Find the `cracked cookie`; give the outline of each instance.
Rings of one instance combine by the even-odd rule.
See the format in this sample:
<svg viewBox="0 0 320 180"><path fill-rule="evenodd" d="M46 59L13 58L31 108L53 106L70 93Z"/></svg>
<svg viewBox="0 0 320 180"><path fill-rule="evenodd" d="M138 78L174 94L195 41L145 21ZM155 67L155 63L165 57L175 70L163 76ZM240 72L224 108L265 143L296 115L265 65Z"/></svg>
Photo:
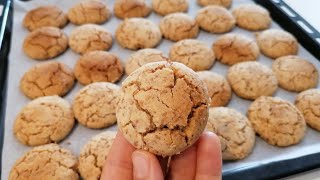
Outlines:
<svg viewBox="0 0 320 180"><path fill-rule="evenodd" d="M146 48L148 49L143 49L133 53L126 61L125 68L126 74L129 75L134 71L140 67L148 63L162 61L167 61L168 59L161 50L153 49Z"/></svg>
<svg viewBox="0 0 320 180"><path fill-rule="evenodd" d="M68 20L66 14L59 8L55 6L41 6L29 11L28 11L23 20L23 26L29 30L30 31L32 31L38 28L49 26L53 27L62 28L68 23Z"/></svg>
<svg viewBox="0 0 320 180"><path fill-rule="evenodd" d="M51 179L79 180L79 177L77 171L77 164L78 162L76 156L72 154L70 150L63 148L56 144L50 144L46 145L35 147L27 152L19 159L15 163L10 172L9 180L28 179L32 180L39 179L37 180L44 179L48 180Z"/></svg>
<svg viewBox="0 0 320 180"><path fill-rule="evenodd" d="M78 53L83 54L90 51L101 50L108 50L111 48L112 44L112 37L111 33L107 32L103 27L97 25L91 24L87 24L78 27L73 30L70 35L69 41L69 45L72 50Z"/></svg>
<svg viewBox="0 0 320 180"><path fill-rule="evenodd" d="M206 126L206 130L213 132L219 137L221 145L222 152L222 156L223 160L238 160L243 159L249 155L252 151L254 147L255 141L255 133L250 122L247 117L243 115L239 112L233 109L224 107L218 107L214 108L209 108L209 115L208 122Z"/></svg>
<svg viewBox="0 0 320 180"><path fill-rule="evenodd" d="M278 58L273 62L272 69L277 77L277 78L279 82L279 86L287 90L296 92L300 92L311 88L315 88L317 86L318 82L318 71L314 65L308 61L300 57L296 56L288 55L290 56L285 56Z"/></svg>
<svg viewBox="0 0 320 180"><path fill-rule="evenodd" d="M193 38L197 37L199 32L199 28L195 20L188 15L183 13L175 13L167 15L160 21L160 29L162 33L165 38L173 41L177 41L185 39Z"/></svg>
<svg viewBox="0 0 320 180"><path fill-rule="evenodd" d="M185 12L188 10L189 4L187 0L152 0L152 6L154 11L159 14L164 16L165 15L178 12Z"/></svg>
<svg viewBox="0 0 320 180"><path fill-rule="evenodd" d="M239 34L236 34L231 33L220 36L215 43L214 41L212 48L216 57L217 60L224 64L231 65L241 62L248 61L255 61L258 57L260 53L259 48L256 42L253 40L243 35Z"/></svg>
<svg viewBox="0 0 320 180"><path fill-rule="evenodd" d="M197 3L201 6L215 5L222 6L226 8L229 8L232 4L232 0L197 0Z"/></svg>
<svg viewBox="0 0 320 180"><path fill-rule="evenodd" d="M184 64L195 71L206 70L210 69L215 61L215 57L213 51L204 43L198 40L190 39L186 39L178 42L172 45L170 49L169 56L170 60L182 63Z"/></svg>
<svg viewBox="0 0 320 180"><path fill-rule="evenodd" d="M305 121L301 113L294 105L287 101L276 97L272 97L262 96L254 101L249 107L247 115L256 133L269 144L282 147L293 145L299 143L303 138L305 134L306 126Z"/></svg>
<svg viewBox="0 0 320 180"><path fill-rule="evenodd" d="M234 28L235 24L235 19L231 13L226 9L223 7L218 6L214 5L210 5L199 10L196 17L196 20L200 28L208 32L213 33L225 33L230 31Z"/></svg>
<svg viewBox="0 0 320 180"><path fill-rule="evenodd" d="M97 135L90 139L90 140L83 148L80 153L78 169L80 174L83 179L94 180L99 180L102 172L103 165L104 165L116 135L116 132L110 131L106 131Z"/></svg>
<svg viewBox="0 0 320 180"><path fill-rule="evenodd" d="M209 71L199 71L197 73L201 80L205 83L208 90L209 98L210 96L211 100L210 106L214 107L223 106L227 105L231 98L231 88L227 80L222 76L216 73Z"/></svg>
<svg viewBox="0 0 320 180"><path fill-rule="evenodd" d="M151 12L151 7L149 7L145 1L146 0L116 0L114 4L114 12L117 17L122 19L136 17L144 17L148 16Z"/></svg>
<svg viewBox="0 0 320 180"><path fill-rule="evenodd" d="M55 143L59 142L65 138L69 134L73 127L75 122L73 113L70 104L65 100L58 96L44 96L36 99L30 102L25 106L23 108L18 115L14 123L14 129L13 127L14 134L19 141L24 144L30 146L36 146L51 143Z"/></svg>
<svg viewBox="0 0 320 180"><path fill-rule="evenodd" d="M57 56L61 54L68 49L68 39L66 35L59 28L53 27L43 27L35 30L29 33L24 40L23 45L23 50L26 55L33 59L38 60L45 60L56 57Z"/></svg>
<svg viewBox="0 0 320 180"><path fill-rule="evenodd" d="M227 75L227 79L230 84L232 89L238 96L246 99L253 100L261 96L272 96L278 87L278 82L276 76L271 69L257 62L244 62L233 65L229 69Z"/></svg>
<svg viewBox="0 0 320 180"><path fill-rule="evenodd" d="M73 104L73 109L75 117L79 123L87 127L96 129L101 128L105 128L110 126L116 123L116 115L115 115L117 103L118 94L120 90L120 87L114 84L110 83L102 82L93 83L81 89L75 96Z"/></svg>
<svg viewBox="0 0 320 180"><path fill-rule="evenodd" d="M158 45L162 39L162 35L159 28L156 24L149 20L141 18L129 18L120 23L116 31L116 38L118 42L122 47L134 50L139 49L148 48L152 48Z"/></svg>
<svg viewBox="0 0 320 180"><path fill-rule="evenodd" d="M111 53L103 51L93 51L86 53L77 61L74 69L74 73L76 78L81 84L86 85L95 82L112 82L112 83L116 82L121 79L121 78L123 74L123 67L121 62L117 56Z"/></svg>
<svg viewBox="0 0 320 180"><path fill-rule="evenodd" d="M86 24L90 23L95 24L101 24L107 21L111 16L111 12L103 1L99 0L84 0L82 1L71 8L69 9L68 14L68 18L73 24L78 25Z"/></svg>
<svg viewBox="0 0 320 180"><path fill-rule="evenodd" d="M282 56L291 55L296 55L298 52L298 43L296 39L293 35L288 32L278 29L269 29L259 33L258 32L256 37L258 45L261 51L264 55L269 57L275 59Z"/></svg>
<svg viewBox="0 0 320 180"><path fill-rule="evenodd" d="M71 69L66 65L60 62L54 61L49 62L41 63L35 65L31 68L25 73L20 81L20 88L23 93L28 97L32 99L43 96L47 96L54 95L63 96L69 91L70 91L74 84L75 79Z"/></svg>
<svg viewBox="0 0 320 180"><path fill-rule="evenodd" d="M195 143L203 131L207 122L209 102L210 99L204 83L199 79L197 74L189 68L180 63L160 62L156 62L147 64L136 70L123 82L119 98L119 102L116 113L119 129L127 140L134 146L139 149L143 149L152 153L166 157L178 154Z"/></svg>

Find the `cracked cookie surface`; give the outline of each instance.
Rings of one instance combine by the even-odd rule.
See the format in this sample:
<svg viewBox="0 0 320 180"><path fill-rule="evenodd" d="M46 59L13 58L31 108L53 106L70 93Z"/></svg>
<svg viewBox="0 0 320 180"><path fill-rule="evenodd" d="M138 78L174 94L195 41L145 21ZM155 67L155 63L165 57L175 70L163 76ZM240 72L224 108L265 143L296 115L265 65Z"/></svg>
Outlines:
<svg viewBox="0 0 320 180"><path fill-rule="evenodd" d="M199 138L205 127L208 116L209 98L207 90L204 83L200 80L195 72L181 63L156 62L147 64L135 71L123 82L119 98L119 102L116 114L118 122L118 126L126 139L134 146L139 149L143 149L155 154L165 157L177 154L189 147Z"/></svg>
<svg viewBox="0 0 320 180"><path fill-rule="evenodd" d="M122 19L136 17L144 17L148 16L151 12L151 7L149 7L145 1L146 0L116 0L114 4L114 12L117 17Z"/></svg>
<svg viewBox="0 0 320 180"><path fill-rule="evenodd" d="M232 0L197 0L197 3L202 6L214 5L223 6L223 7L228 8L232 5Z"/></svg>
<svg viewBox="0 0 320 180"><path fill-rule="evenodd" d="M173 13L181 12L185 12L188 10L189 6L189 4L187 0L152 0L152 6L154 11L159 14L164 16L165 15Z"/></svg>

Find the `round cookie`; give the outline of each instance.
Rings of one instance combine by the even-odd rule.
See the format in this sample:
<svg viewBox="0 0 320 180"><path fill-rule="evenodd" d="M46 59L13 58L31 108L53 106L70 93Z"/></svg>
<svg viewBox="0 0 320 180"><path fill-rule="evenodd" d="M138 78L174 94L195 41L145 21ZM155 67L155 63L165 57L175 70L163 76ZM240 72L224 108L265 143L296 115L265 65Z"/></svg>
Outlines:
<svg viewBox="0 0 320 180"><path fill-rule="evenodd" d="M23 26L29 30L30 31L32 31L38 28L49 26L53 27L62 28L68 23L68 20L66 14L59 8L55 6L41 6L27 12L23 20Z"/></svg>
<svg viewBox="0 0 320 180"><path fill-rule="evenodd" d="M118 42L122 47L134 50L139 49L148 48L152 48L158 45L162 39L162 35L159 28L156 24L149 20L141 18L129 18L120 23L116 31L116 38Z"/></svg>
<svg viewBox="0 0 320 180"><path fill-rule="evenodd" d="M314 65L308 61L300 57L296 56L288 55L290 56L284 56L277 59L273 62L272 69L277 77L280 87L290 91L299 92L312 88L316 87L318 83L318 71Z"/></svg>
<svg viewBox="0 0 320 180"><path fill-rule="evenodd" d="M114 12L117 17L122 19L136 17L144 17L148 16L151 12L151 9L144 0L116 0L114 4Z"/></svg>
<svg viewBox="0 0 320 180"><path fill-rule="evenodd" d="M79 178L77 171L77 166L78 162L76 156L72 154L70 150L62 148L56 144L50 144L46 145L35 147L27 152L19 159L15 163L10 172L9 177L10 180L29 179L59 179L78 180Z"/></svg>
<svg viewBox="0 0 320 180"><path fill-rule="evenodd" d="M222 152L222 156L223 160L238 160L243 159L249 155L252 151L254 147L255 141L255 133L250 122L247 117L243 115L239 112L233 109L224 107L217 107L215 108L210 108L209 113L208 122L206 126L206 130L213 132L219 137L221 145Z"/></svg>
<svg viewBox="0 0 320 180"><path fill-rule="evenodd" d="M243 4L233 9L232 13L236 20L237 25L242 28L253 31L255 31L267 29L270 27L272 19L271 20L270 14L267 9L259 5L251 4Z"/></svg>
<svg viewBox="0 0 320 180"><path fill-rule="evenodd" d="M160 29L162 33L165 38L173 41L177 41L190 38L194 38L198 36L199 30L199 28L196 22L196 21L186 14L182 13L175 13L165 16L160 22Z"/></svg>
<svg viewBox="0 0 320 180"><path fill-rule="evenodd" d="M152 49L146 48L148 49L142 49L138 51L133 53L126 61L125 68L126 74L129 75L134 71L144 65L148 63L162 61L167 61L168 59L164 54L162 51L156 49Z"/></svg>
<svg viewBox="0 0 320 180"><path fill-rule="evenodd" d="M231 98L231 88L229 84L226 79L222 76L216 73L209 71L199 71L197 73L200 79L206 84L208 91L209 97L211 98L211 102L210 106L214 107L223 106L227 105Z"/></svg>
<svg viewBox="0 0 320 180"><path fill-rule="evenodd" d="M117 99L118 93L121 89L116 85L111 83L101 82L96 82L98 83L93 83L81 89L75 96L73 105L73 109L75 117L78 121L78 122L87 127L96 129L101 128L105 128L110 126L116 123L116 115L115 115L117 103Z"/></svg>
<svg viewBox="0 0 320 180"><path fill-rule="evenodd" d="M222 6L226 8L229 8L231 6L232 2L232 0L197 0L197 3L202 6L215 5Z"/></svg>
<svg viewBox="0 0 320 180"><path fill-rule="evenodd" d="M257 62L243 62L234 65L229 68L227 75L227 79L230 84L232 89L238 96L246 99L253 100L261 96L272 96L277 89L278 85L277 79L275 75L270 68Z"/></svg>
<svg viewBox="0 0 320 180"><path fill-rule="evenodd" d="M269 57L275 59L282 56L291 55L296 55L298 52L298 43L295 37L288 32L278 29L269 29L257 34L257 42L259 47L261 51L264 55Z"/></svg>
<svg viewBox="0 0 320 180"><path fill-rule="evenodd" d="M185 12L188 10L189 4L187 0L152 0L152 6L154 11L159 14L164 16L165 15L178 12Z"/></svg>
<svg viewBox="0 0 320 180"><path fill-rule="evenodd" d="M36 146L51 143L55 143L59 142L65 138L69 134L73 127L75 122L73 113L70 104L65 100L58 96L44 96L36 99L28 103L20 112L17 117L15 121L13 130L16 137L20 142L26 145L32 146Z"/></svg>
<svg viewBox="0 0 320 180"><path fill-rule="evenodd" d="M223 7L218 6L214 5L210 5L199 10L196 17L196 20L199 26L199 27L208 32L213 33L225 33L230 31L234 28L235 24L235 19L229 11Z"/></svg>
<svg viewBox="0 0 320 180"><path fill-rule="evenodd" d="M83 179L98 180L99 180L102 172L103 165L104 165L114 140L116 136L116 132L109 131L105 131L97 135L90 139L90 140L83 148L80 153L79 159L79 163L78 167L80 174Z"/></svg>
<svg viewBox="0 0 320 180"><path fill-rule="evenodd" d="M159 62L147 64L138 69L128 76L128 78L123 82L116 114L119 129L127 140L136 148L146 150L154 154L166 157L178 154L192 145L199 137L203 131L207 122L209 102L210 99L204 83L200 80L195 72L181 63Z"/></svg>
<svg viewBox="0 0 320 180"><path fill-rule="evenodd" d="M231 65L241 62L248 61L255 61L258 57L260 53L259 50L257 43L253 40L245 36L238 34L229 33L221 36L214 42L212 48L213 50L217 60L224 64Z"/></svg>
<svg viewBox="0 0 320 180"><path fill-rule="evenodd" d="M84 0L70 8L68 12L68 18L73 24L78 25L86 24L90 23L95 24L101 24L107 21L111 16L111 12L103 1L99 0Z"/></svg>
<svg viewBox="0 0 320 180"><path fill-rule="evenodd" d="M23 50L26 55L33 59L38 60L44 60L56 57L68 49L68 39L66 35L59 28L53 27L43 27L35 30L28 34L24 40L23 45Z"/></svg>
<svg viewBox="0 0 320 180"><path fill-rule="evenodd" d="M306 126L305 121L301 113L294 105L287 101L276 97L272 97L262 96L254 101L249 107L248 112L248 117L256 133L269 144L282 147L293 145L299 143L303 138L305 134Z"/></svg>
<svg viewBox="0 0 320 180"><path fill-rule="evenodd" d="M76 78L81 84L86 85L95 82L112 82L112 83L116 82L121 79L121 78L123 74L123 67L121 62L117 56L111 53L104 51L92 51L85 54L77 61L74 69L74 73Z"/></svg>
<svg viewBox="0 0 320 180"><path fill-rule="evenodd" d="M97 25L91 24L88 24L77 27L71 32L69 40L69 45L72 50L78 53L83 54L87 52L98 50L108 50L111 48L112 44L112 35L108 32L102 27Z"/></svg>
<svg viewBox="0 0 320 180"><path fill-rule="evenodd" d="M20 88L23 93L29 98L34 99L38 97L45 96L56 95L63 96L70 91L74 84L75 79L72 70L66 65L62 63L55 61L40 63L35 65L31 68L25 73L20 81Z"/></svg>
<svg viewBox="0 0 320 180"><path fill-rule="evenodd" d="M215 61L215 57L213 52L210 48L206 46L206 44L198 40L189 39L185 39L178 42L172 45L170 49L169 56L170 60L182 63L184 64L195 71L206 70L210 69Z"/></svg>

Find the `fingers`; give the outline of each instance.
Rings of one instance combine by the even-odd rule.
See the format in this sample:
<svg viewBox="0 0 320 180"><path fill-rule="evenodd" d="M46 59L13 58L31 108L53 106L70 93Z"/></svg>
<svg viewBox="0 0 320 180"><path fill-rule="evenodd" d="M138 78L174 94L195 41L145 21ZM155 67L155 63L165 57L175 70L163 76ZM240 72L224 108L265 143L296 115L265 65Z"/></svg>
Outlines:
<svg viewBox="0 0 320 180"><path fill-rule="evenodd" d="M168 169L168 164L169 158L167 157L163 158L162 156L157 156L157 158L160 164L163 174L164 178L166 176Z"/></svg>

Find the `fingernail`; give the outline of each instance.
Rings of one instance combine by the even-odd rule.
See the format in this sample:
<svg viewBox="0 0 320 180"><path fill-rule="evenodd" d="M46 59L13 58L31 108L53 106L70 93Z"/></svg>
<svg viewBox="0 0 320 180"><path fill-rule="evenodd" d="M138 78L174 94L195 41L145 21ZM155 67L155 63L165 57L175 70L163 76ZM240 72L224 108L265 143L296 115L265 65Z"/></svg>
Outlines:
<svg viewBox="0 0 320 180"><path fill-rule="evenodd" d="M132 155L133 168L134 174L134 179L140 180L142 179L146 179L148 178L149 164L149 159L147 155L141 152L137 151L134 151Z"/></svg>

